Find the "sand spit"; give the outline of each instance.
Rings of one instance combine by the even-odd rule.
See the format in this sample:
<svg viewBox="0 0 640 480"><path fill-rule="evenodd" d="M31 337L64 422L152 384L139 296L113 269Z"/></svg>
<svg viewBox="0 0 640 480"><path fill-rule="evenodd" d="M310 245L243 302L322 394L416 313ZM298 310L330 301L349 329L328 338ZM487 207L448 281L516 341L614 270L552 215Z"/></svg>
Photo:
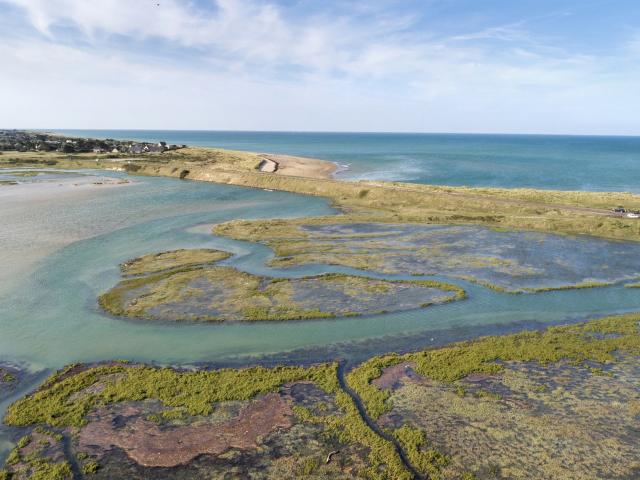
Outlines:
<svg viewBox="0 0 640 480"><path fill-rule="evenodd" d="M271 154L259 154L263 159L259 169L260 171L268 173L274 173L282 175L322 179L331 178L338 169L338 165L332 162L311 158L285 155Z"/></svg>

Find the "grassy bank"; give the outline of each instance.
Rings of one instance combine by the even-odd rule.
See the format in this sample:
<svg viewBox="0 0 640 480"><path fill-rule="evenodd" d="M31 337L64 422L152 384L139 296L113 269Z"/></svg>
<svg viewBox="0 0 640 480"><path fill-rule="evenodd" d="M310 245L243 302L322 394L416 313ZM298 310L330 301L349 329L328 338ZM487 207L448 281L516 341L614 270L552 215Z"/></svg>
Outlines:
<svg viewBox="0 0 640 480"><path fill-rule="evenodd" d="M6 152L0 158L0 166L54 166L58 168L87 168L120 169L136 174L164 176L286 191L329 198L345 214L336 221L346 222L389 222L478 224L510 229L523 229L562 234L585 234L615 239L640 240L640 221L608 215L607 211L618 204L640 209L640 196L627 193L597 192L573 192L521 189L497 189L433 186L391 182L352 182L327 179L314 179L259 172L255 169L263 159L258 154L217 149L189 148L157 155L146 154L138 157L111 155L80 154L68 156L57 153ZM232 223L223 232L237 238L247 238L247 231ZM259 238L259 229L272 227L270 221L255 221L253 235ZM319 218L312 221L321 222L329 220ZM300 221L292 220L288 224L294 225Z"/></svg>

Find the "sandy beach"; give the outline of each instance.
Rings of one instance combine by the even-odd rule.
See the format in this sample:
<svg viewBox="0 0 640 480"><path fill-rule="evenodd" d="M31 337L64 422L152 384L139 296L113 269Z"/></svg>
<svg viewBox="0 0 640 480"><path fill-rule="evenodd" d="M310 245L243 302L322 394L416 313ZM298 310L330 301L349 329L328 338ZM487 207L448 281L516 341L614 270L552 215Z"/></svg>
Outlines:
<svg viewBox="0 0 640 480"><path fill-rule="evenodd" d="M265 161L265 166L260 170L283 175L322 179L331 178L338 169L338 165L332 162L313 158L274 154L259 154ZM278 168L273 169L275 163Z"/></svg>

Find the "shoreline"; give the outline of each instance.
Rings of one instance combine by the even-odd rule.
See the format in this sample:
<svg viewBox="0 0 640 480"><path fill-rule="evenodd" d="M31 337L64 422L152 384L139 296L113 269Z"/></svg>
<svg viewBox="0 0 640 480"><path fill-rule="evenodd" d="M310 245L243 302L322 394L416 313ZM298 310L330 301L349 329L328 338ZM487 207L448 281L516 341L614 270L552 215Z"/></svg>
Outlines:
<svg viewBox="0 0 640 480"><path fill-rule="evenodd" d="M499 229L536 231L556 234L587 235L615 240L640 241L640 220L618 215L612 210L621 204L630 211L640 210L640 195L624 192L599 192L504 188L443 186L403 182L364 180L357 181L335 177L341 166L334 162L307 157L187 146L179 149L155 153L73 153L25 151L4 151L0 158L0 166L13 168L45 166L61 169L106 169L123 171L132 175L157 176L209 182L324 197L343 213L341 220L391 223L481 225Z"/></svg>
<svg viewBox="0 0 640 480"><path fill-rule="evenodd" d="M265 173L272 173L289 176L310 178L323 179L334 179L337 172L339 171L340 167L337 163L309 157L304 157L288 155L264 153L257 154L268 162L273 162L277 168L273 170L259 169Z"/></svg>

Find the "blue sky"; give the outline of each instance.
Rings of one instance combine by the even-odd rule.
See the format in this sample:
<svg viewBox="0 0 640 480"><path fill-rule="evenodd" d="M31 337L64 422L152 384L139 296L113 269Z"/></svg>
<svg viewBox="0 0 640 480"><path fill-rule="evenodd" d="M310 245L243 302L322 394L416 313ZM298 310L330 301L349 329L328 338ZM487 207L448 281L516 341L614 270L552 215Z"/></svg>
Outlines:
<svg viewBox="0 0 640 480"><path fill-rule="evenodd" d="M264 2L249 0L0 0L0 127L63 128L102 128L466 132L611 134L640 134L640 2L629 0L536 1L460 0L391 1L372 2L296 0Z"/></svg>

